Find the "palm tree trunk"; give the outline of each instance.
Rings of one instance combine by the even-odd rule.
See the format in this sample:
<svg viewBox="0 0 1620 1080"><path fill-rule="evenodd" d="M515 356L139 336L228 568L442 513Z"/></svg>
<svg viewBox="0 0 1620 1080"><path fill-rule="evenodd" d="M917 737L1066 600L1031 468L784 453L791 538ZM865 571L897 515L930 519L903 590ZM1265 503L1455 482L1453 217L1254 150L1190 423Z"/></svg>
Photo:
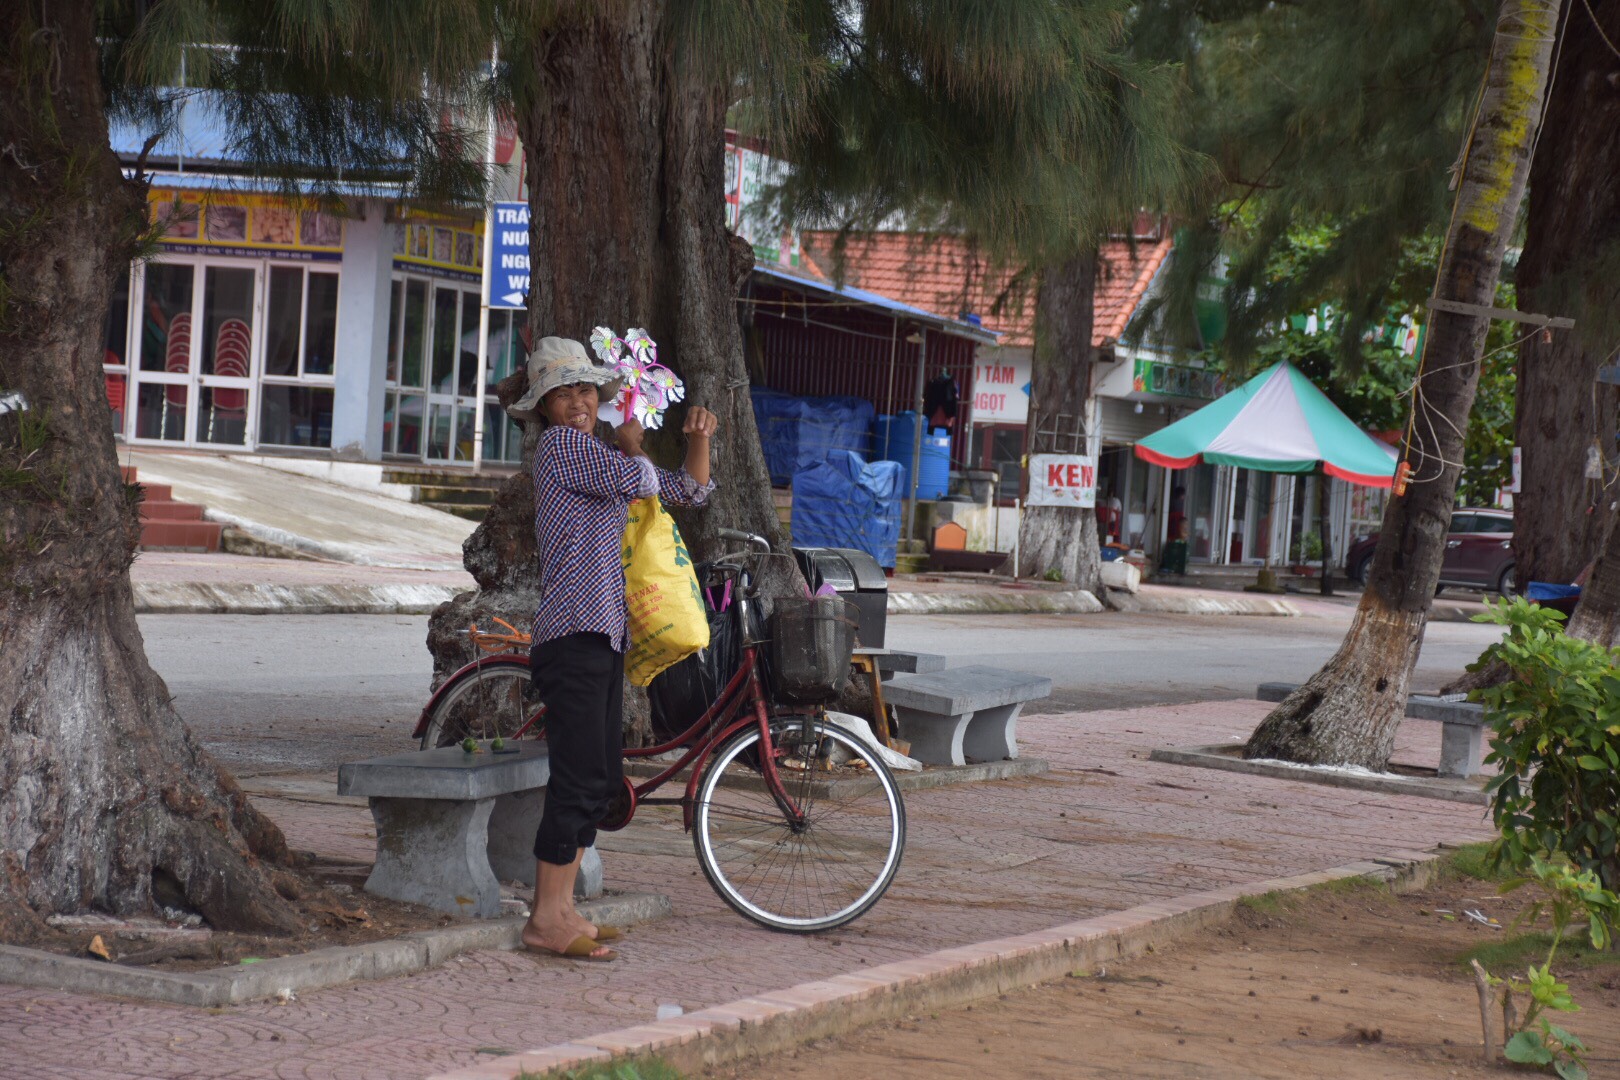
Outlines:
<svg viewBox="0 0 1620 1080"><path fill-rule="evenodd" d="M0 815L0 940L25 940L41 932L42 915L91 909L127 914L151 911L154 901L196 909L216 928L290 932L299 920L276 886L295 894L297 881L279 869L289 855L279 829L251 807L241 789L200 747L170 704L170 694L145 657L128 575L138 539L138 489L122 482L102 372L104 325L112 288L148 226L144 188L125 180L110 146L98 67L95 6L91 1L30 2L0 5L0 395L19 394L27 407L0 415Z"/></svg>
<svg viewBox="0 0 1620 1080"><path fill-rule="evenodd" d="M1406 454L1413 470L1409 488L1389 499L1368 582L1347 637L1333 659L1266 717L1247 742L1244 756L1323 764L1350 764L1381 770L1387 766L1397 729L1402 720L1429 607L1437 583L1463 456L1463 436L1476 392L1488 317L1435 309L1421 364ZM1504 0L1475 125L1471 132L1436 289L1439 299L1490 308L1493 304L1503 256L1522 201L1546 85L1561 0Z"/></svg>
<svg viewBox="0 0 1620 1080"><path fill-rule="evenodd" d="M1037 293L1030 453L1084 453L1085 441L1077 446L1068 432L1059 430L1064 424L1077 423L1076 432L1089 424L1089 403L1093 357L1094 302L1098 265L1095 248L1042 271ZM1103 597L1097 518L1094 510L1068 507L1029 507L1023 514L1019 537L1021 571L1040 578L1054 572L1064 581Z"/></svg>

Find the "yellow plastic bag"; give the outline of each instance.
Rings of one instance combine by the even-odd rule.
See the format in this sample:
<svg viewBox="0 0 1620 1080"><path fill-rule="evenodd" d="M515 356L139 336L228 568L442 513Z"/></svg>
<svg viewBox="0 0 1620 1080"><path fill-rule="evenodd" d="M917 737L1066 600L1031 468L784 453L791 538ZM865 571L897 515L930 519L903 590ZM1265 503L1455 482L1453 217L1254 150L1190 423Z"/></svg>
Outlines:
<svg viewBox="0 0 1620 1080"><path fill-rule="evenodd" d="M634 685L646 686L661 672L710 644L709 626L691 558L674 521L655 496L632 502L622 548L627 594L629 647L624 661L627 676Z"/></svg>

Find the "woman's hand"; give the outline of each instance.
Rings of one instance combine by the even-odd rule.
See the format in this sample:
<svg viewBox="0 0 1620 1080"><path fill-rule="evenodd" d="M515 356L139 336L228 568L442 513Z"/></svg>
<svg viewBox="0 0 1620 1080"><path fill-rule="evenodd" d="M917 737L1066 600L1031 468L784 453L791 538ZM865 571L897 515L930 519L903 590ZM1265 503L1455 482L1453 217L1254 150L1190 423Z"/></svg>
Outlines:
<svg viewBox="0 0 1620 1080"><path fill-rule="evenodd" d="M684 465L685 470L700 486L710 481L710 439L718 430L718 419L714 414L703 407L695 405L688 409L682 430L688 439Z"/></svg>
<svg viewBox="0 0 1620 1080"><path fill-rule="evenodd" d="M687 412L682 432L690 438L710 439L716 434L718 427L718 418L710 411L700 406L693 406Z"/></svg>
<svg viewBox="0 0 1620 1080"><path fill-rule="evenodd" d="M638 421L631 418L615 429L614 434L616 443L621 452L629 456L644 456L642 442L645 432L642 424Z"/></svg>

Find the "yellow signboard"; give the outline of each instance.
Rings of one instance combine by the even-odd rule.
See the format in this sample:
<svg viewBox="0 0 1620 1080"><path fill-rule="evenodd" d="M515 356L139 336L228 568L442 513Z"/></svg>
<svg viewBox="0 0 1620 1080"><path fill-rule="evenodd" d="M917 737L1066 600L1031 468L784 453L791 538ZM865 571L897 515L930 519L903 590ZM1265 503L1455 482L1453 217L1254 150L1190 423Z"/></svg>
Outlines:
<svg viewBox="0 0 1620 1080"><path fill-rule="evenodd" d="M394 258L397 264L475 275L481 274L483 261L483 219L470 220L434 215L407 209L402 223L395 236Z"/></svg>
<svg viewBox="0 0 1620 1080"><path fill-rule="evenodd" d="M312 257L338 257L342 251L344 223L342 216L294 203L277 195L211 192L203 193L156 189L148 193L153 221L164 227L163 242L177 248L194 246L219 253L246 254L284 253Z"/></svg>

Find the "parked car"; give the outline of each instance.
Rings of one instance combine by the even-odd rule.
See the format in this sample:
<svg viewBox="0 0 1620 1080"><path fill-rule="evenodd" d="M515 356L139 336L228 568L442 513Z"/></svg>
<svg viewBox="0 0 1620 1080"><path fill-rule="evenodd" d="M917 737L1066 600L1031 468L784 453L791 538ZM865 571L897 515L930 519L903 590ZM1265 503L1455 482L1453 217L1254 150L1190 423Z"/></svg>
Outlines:
<svg viewBox="0 0 1620 1080"><path fill-rule="evenodd" d="M1458 508L1451 517L1439 585L1494 591L1504 596L1517 596L1514 555L1512 548L1513 524L1511 511L1483 508ZM1376 533L1357 539L1349 548L1345 562L1349 575L1365 587L1378 537Z"/></svg>

